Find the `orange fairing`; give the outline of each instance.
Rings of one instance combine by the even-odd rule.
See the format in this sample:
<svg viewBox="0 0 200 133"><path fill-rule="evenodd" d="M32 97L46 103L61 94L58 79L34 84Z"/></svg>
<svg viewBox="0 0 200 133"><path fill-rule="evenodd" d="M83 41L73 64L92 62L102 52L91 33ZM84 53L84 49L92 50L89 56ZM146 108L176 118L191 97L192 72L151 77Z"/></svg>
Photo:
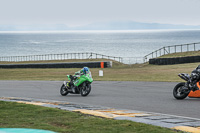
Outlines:
<svg viewBox="0 0 200 133"><path fill-rule="evenodd" d="M193 91L190 92L188 96L188 97L199 98L200 98L200 90L197 90L193 92ZM200 82L197 82L197 87L200 89Z"/></svg>
<svg viewBox="0 0 200 133"><path fill-rule="evenodd" d="M196 83L199 90L200 90L200 81Z"/></svg>

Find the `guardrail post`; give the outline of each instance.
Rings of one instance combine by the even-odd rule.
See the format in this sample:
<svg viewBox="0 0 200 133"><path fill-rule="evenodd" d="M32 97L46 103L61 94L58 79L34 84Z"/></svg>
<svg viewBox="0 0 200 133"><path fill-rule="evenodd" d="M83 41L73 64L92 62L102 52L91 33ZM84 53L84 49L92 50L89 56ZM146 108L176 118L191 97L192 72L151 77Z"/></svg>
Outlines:
<svg viewBox="0 0 200 133"><path fill-rule="evenodd" d="M175 46L175 54L176 52L176 44Z"/></svg>
<svg viewBox="0 0 200 133"><path fill-rule="evenodd" d="M119 58L121 59L121 63L123 63L123 58Z"/></svg>
<svg viewBox="0 0 200 133"><path fill-rule="evenodd" d="M157 57L157 50L156 52L156 59Z"/></svg>
<svg viewBox="0 0 200 133"><path fill-rule="evenodd" d="M161 55L161 49L159 49L160 53L160 57Z"/></svg>
<svg viewBox="0 0 200 133"><path fill-rule="evenodd" d="M181 53L182 51L182 44L181 46Z"/></svg>

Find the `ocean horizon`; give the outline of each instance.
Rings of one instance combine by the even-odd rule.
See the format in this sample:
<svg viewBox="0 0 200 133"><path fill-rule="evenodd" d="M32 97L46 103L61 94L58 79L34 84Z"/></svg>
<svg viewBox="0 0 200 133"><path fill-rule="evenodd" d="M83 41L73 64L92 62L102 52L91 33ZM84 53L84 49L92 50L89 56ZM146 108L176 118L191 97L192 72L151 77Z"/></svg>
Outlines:
<svg viewBox="0 0 200 133"><path fill-rule="evenodd" d="M0 57L5 56L19 56L36 55L51 54L72 53L76 53L91 52L105 55L112 56L127 58L135 58L133 57L141 58L148 54L165 46L176 45L191 43L200 42L200 30L176 30L171 30L84 30L62 31L0 31Z"/></svg>
<svg viewBox="0 0 200 133"><path fill-rule="evenodd" d="M82 33L87 32L85 33L90 32L158 32L173 31L200 31L200 29L145 29L139 30L141 29L137 29L133 30L4 30L6 31L0 30L0 33L61 33L76 32L84 32Z"/></svg>

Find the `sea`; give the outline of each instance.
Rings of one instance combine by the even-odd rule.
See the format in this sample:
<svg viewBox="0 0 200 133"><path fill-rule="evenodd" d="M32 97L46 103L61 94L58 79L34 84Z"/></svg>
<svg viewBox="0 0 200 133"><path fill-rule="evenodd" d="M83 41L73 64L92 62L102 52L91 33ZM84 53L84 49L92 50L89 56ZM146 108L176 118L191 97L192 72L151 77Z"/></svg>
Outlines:
<svg viewBox="0 0 200 133"><path fill-rule="evenodd" d="M0 57L5 56L21 56L34 55L53 54L72 53L76 53L91 52L105 55L112 56L127 58L135 58L133 57L141 58L148 54L165 46L176 45L200 42L200 30L137 30L133 31L19 31L0 31Z"/></svg>

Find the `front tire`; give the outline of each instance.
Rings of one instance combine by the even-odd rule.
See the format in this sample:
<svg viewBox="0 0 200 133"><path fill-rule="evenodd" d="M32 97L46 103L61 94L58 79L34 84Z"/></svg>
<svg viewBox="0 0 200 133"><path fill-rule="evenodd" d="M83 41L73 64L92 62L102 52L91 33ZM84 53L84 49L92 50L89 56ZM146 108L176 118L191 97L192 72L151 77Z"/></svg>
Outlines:
<svg viewBox="0 0 200 133"><path fill-rule="evenodd" d="M64 84L63 84L60 89L60 93L62 96L66 96L69 92L68 91Z"/></svg>
<svg viewBox="0 0 200 133"><path fill-rule="evenodd" d="M91 89L91 85L89 84L84 85L82 88L81 86L81 90L79 91L81 91L81 95L84 96L86 96L90 93Z"/></svg>
<svg viewBox="0 0 200 133"><path fill-rule="evenodd" d="M173 95L176 99L180 100L185 99L188 95L190 91L188 90L183 90L183 87L185 87L185 83L184 82L180 82L182 83L178 83L174 88L173 91Z"/></svg>

